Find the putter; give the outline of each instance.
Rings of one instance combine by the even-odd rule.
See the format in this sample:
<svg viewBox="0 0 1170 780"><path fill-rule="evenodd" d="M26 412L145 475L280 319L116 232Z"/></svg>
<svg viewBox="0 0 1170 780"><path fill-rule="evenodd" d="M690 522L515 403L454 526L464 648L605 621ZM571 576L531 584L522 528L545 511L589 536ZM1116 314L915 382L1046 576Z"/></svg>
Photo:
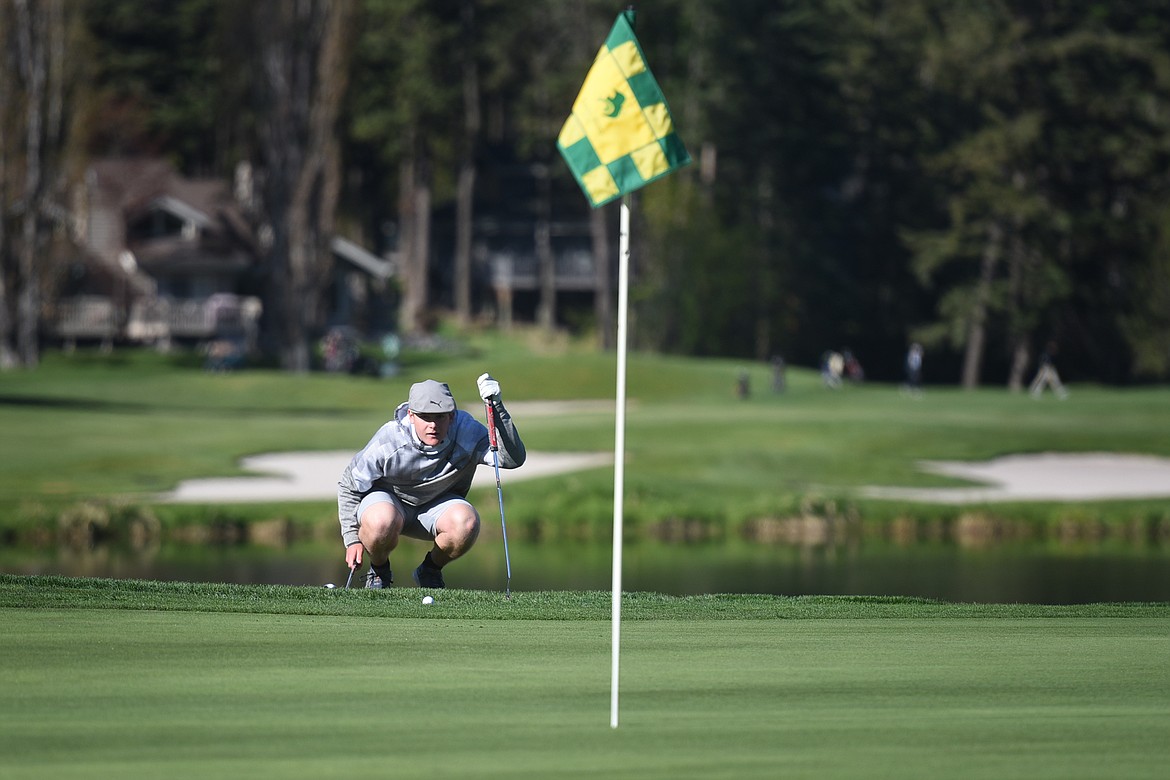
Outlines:
<svg viewBox="0 0 1170 780"><path fill-rule="evenodd" d="M506 583L505 598L510 600L510 585L511 573L507 534L499 466L498 447L493 409L490 401L485 401L485 406L490 446L492 452L495 477L497 488L505 558L507 579Z"/></svg>
<svg viewBox="0 0 1170 780"><path fill-rule="evenodd" d="M349 574L346 581L345 589L349 589L355 571L357 567L355 566L349 568Z"/></svg>

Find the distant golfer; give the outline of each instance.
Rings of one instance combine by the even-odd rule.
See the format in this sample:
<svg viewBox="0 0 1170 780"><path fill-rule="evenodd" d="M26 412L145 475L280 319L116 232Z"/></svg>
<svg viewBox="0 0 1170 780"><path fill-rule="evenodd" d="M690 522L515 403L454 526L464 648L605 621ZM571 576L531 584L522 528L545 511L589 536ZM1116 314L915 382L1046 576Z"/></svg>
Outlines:
<svg viewBox="0 0 1170 780"><path fill-rule="evenodd" d="M1046 387L1051 387L1061 401L1067 399L1068 391L1064 386L1055 367L1054 360L1057 350L1056 342L1049 342L1039 359L1038 370L1030 386L1030 395L1034 398L1039 398Z"/></svg>
<svg viewBox="0 0 1170 780"><path fill-rule="evenodd" d="M370 567L366 579L366 588L387 588L393 583L389 557L402 536L433 542L433 546L412 575L419 587L444 588L443 567L472 548L480 530L480 515L466 499L477 465L493 465L487 428L466 411L458 410L448 384L427 380L411 385L408 401L399 405L392 420L383 425L343 471L338 486L339 517L347 567L359 569L368 553ZM497 430L500 468L515 468L525 463L526 450L501 399L499 383L485 372L477 381L480 396L493 407Z"/></svg>
<svg viewBox="0 0 1170 780"><path fill-rule="evenodd" d="M923 347L916 342L910 345L905 362L906 380L906 387L911 395L916 397L921 394L922 371L923 365Z"/></svg>

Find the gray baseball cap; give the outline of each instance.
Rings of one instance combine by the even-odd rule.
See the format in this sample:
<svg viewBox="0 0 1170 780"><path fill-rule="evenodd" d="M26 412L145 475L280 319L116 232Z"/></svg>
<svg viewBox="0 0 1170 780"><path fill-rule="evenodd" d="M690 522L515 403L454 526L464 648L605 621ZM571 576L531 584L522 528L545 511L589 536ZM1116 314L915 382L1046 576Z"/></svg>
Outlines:
<svg viewBox="0 0 1170 780"><path fill-rule="evenodd" d="M408 408L412 411L419 413L435 413L452 412L457 408L452 394L447 384L432 380L425 380L411 385L408 401Z"/></svg>

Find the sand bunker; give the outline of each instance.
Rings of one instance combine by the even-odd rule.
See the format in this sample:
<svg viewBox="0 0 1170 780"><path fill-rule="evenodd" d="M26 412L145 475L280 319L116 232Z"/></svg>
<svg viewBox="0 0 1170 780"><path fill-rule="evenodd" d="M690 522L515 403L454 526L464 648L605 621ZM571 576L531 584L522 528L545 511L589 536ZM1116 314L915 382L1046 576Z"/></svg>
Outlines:
<svg viewBox="0 0 1170 780"><path fill-rule="evenodd" d="M919 464L923 471L983 483L980 487L914 488L871 486L860 491L867 497L953 504L1017 501L1080 501L1170 497L1170 459L1152 456L1102 453L1045 453L1039 454L1006 456L983 462L924 461Z"/></svg>
<svg viewBox="0 0 1170 780"><path fill-rule="evenodd" d="M866 497L929 503L960 504L1017 501L1080 501L1170 497L1170 458L1142 455L1098 453L1063 454L1047 453L1005 456L984 462L924 461L919 464L923 471L982 483L972 487L922 488L867 486L859 492ZM353 453L347 451L264 454L244 459L241 465L259 476L187 480L162 500L174 503L191 503L325 500L336 497L337 480ZM524 467L500 472L504 483L600 467L613 463L612 454L530 452ZM477 470L475 487L491 487L494 483L494 469L483 467Z"/></svg>
<svg viewBox="0 0 1170 780"><path fill-rule="evenodd" d="M355 453L348 451L265 454L246 458L240 463L243 468L266 476L187 480L181 483L175 491L162 498L169 503L214 503L322 500L336 498L338 478ZM529 452L525 464L517 469L501 470L501 482L505 483L597 467L612 463L612 455L592 453L559 453ZM473 487L494 487L495 477L492 467L479 467Z"/></svg>

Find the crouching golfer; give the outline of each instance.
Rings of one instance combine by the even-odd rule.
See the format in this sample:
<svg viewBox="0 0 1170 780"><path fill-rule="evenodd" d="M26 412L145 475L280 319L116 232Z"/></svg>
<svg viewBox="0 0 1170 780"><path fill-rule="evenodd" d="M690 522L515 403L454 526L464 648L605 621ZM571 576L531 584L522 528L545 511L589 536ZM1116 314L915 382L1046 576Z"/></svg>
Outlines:
<svg viewBox="0 0 1170 780"><path fill-rule="evenodd" d="M411 385L408 401L398 406L393 419L381 427L341 474L338 491L339 518L347 566L352 570L359 568L368 554L370 566L366 580L366 588L387 588L392 582L389 557L403 536L434 542L412 577L421 588L445 588L442 567L471 549L480 531L480 515L466 499L477 465L493 465L487 428L466 411L458 410L448 385L431 379ZM524 463L527 452L502 402L499 383L486 373L478 379L479 395L492 407L496 426L500 468L516 468Z"/></svg>

